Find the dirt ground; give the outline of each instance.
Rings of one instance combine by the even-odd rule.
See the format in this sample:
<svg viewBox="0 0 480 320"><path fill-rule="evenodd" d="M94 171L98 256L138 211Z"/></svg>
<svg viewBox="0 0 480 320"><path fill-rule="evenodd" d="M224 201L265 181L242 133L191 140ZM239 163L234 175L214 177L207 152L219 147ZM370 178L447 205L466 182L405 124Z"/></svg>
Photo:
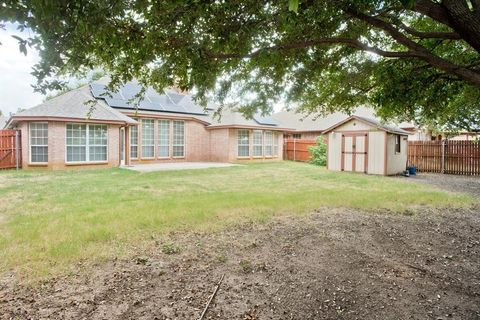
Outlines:
<svg viewBox="0 0 480 320"><path fill-rule="evenodd" d="M279 217L265 224L246 224L211 234L176 233L169 235L169 241L152 244L152 249L129 260L108 261L88 271L55 279L34 288L16 285L13 280L3 279L0 283L0 319L198 319L222 274L225 278L204 319L480 319L480 211L478 207L469 209L433 209L421 208L403 215L383 211L368 213L347 209L321 209L305 217Z"/></svg>

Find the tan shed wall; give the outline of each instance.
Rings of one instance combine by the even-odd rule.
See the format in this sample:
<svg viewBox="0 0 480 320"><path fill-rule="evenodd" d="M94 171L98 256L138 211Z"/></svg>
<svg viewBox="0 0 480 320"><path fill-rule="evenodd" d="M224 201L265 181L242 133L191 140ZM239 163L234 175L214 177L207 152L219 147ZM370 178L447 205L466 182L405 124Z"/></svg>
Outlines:
<svg viewBox="0 0 480 320"><path fill-rule="evenodd" d="M376 128L363 122L356 120L352 120L338 127L334 130L335 132L340 131L365 131L376 130Z"/></svg>
<svg viewBox="0 0 480 320"><path fill-rule="evenodd" d="M394 175L402 172L406 170L407 158L407 152L408 144L407 137L402 136L401 139L400 153L395 152L395 134L387 134L387 175Z"/></svg>
<svg viewBox="0 0 480 320"><path fill-rule="evenodd" d="M328 150L327 169L335 171L341 171L341 156L342 134L338 133L330 132L328 135Z"/></svg>
<svg viewBox="0 0 480 320"><path fill-rule="evenodd" d="M373 174L384 175L385 171L385 131L370 131L369 134L368 157L368 167L367 174Z"/></svg>

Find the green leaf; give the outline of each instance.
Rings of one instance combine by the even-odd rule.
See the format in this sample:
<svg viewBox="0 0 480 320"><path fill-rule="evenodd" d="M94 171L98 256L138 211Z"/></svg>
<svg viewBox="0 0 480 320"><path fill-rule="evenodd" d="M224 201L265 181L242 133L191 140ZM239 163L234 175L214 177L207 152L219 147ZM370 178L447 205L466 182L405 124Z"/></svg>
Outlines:
<svg viewBox="0 0 480 320"><path fill-rule="evenodd" d="M289 0L289 11L294 11L296 13L298 12L299 2L299 0Z"/></svg>
<svg viewBox="0 0 480 320"><path fill-rule="evenodd" d="M416 2L416 0L401 0L401 2L405 8L412 9L414 6Z"/></svg>

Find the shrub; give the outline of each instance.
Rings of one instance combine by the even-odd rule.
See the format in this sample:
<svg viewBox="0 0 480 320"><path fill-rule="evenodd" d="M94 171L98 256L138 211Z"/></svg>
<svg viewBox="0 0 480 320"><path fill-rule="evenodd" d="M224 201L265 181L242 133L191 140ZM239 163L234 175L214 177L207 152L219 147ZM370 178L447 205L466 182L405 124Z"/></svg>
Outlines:
<svg viewBox="0 0 480 320"><path fill-rule="evenodd" d="M327 146L325 142L324 141L324 137L320 135L317 139L317 145L313 147L309 147L309 151L312 155L310 162L311 163L315 165L322 166L326 166L327 160Z"/></svg>

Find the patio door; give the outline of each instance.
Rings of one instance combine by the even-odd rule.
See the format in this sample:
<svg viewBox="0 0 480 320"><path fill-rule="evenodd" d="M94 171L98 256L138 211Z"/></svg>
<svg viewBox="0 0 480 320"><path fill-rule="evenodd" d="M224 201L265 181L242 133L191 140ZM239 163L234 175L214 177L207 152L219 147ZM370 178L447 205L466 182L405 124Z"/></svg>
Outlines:
<svg viewBox="0 0 480 320"><path fill-rule="evenodd" d="M367 173L368 165L368 133L353 133L349 134L342 134L342 148L341 171L359 172Z"/></svg>

